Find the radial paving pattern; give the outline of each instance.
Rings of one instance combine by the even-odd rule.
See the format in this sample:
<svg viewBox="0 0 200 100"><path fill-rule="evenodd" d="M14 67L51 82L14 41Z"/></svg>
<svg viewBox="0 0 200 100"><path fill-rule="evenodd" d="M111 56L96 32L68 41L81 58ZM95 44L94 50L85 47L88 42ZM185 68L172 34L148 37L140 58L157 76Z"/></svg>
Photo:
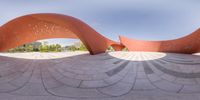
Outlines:
<svg viewBox="0 0 200 100"><path fill-rule="evenodd" d="M100 99L104 100L106 99L121 100L125 98L128 100L132 98L135 94L139 93L145 97L146 94L154 92L154 96L160 94L164 96L168 97L168 95L181 95L200 94L200 57L196 55L177 54L167 53L138 52L113 52L90 56L88 53L78 52L72 52L70 53L49 53L45 54L39 53L11 54L2 53L0 57L0 95L5 93L10 95L21 96L42 96L49 97L70 98L74 100L81 99ZM27 58L29 57L29 59L22 59L22 57ZM62 56L64 58L58 58Z"/></svg>

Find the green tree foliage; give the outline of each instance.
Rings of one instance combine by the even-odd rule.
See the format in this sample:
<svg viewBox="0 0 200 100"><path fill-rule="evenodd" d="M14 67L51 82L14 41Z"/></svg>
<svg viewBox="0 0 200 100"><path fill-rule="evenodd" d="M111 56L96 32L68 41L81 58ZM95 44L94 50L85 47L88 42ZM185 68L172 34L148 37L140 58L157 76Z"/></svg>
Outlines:
<svg viewBox="0 0 200 100"><path fill-rule="evenodd" d="M33 50L33 46L32 45L28 45L24 48L26 52L32 52Z"/></svg>
<svg viewBox="0 0 200 100"><path fill-rule="evenodd" d="M57 44L55 46L55 51L57 52L61 52L61 47L62 49L61 45Z"/></svg>
<svg viewBox="0 0 200 100"><path fill-rule="evenodd" d="M87 51L87 49L85 45L81 42L77 42L79 43L75 43L74 45L68 46L66 48L67 50L72 51Z"/></svg>
<svg viewBox="0 0 200 100"><path fill-rule="evenodd" d="M67 50L72 51L76 51L78 49L73 45L67 47L66 46Z"/></svg>
<svg viewBox="0 0 200 100"><path fill-rule="evenodd" d="M42 44L39 42L35 42L31 43L25 44L24 45L16 47L16 48L9 49L8 52L35 52L39 51L39 46Z"/></svg>
<svg viewBox="0 0 200 100"><path fill-rule="evenodd" d="M39 46L39 51L42 52L48 52L49 48L48 45L44 44Z"/></svg>
<svg viewBox="0 0 200 100"><path fill-rule="evenodd" d="M62 48L61 45L57 44L52 44L50 45L44 44L40 46L39 49L40 52L61 52L62 49L60 48Z"/></svg>
<svg viewBox="0 0 200 100"><path fill-rule="evenodd" d="M112 46L109 46L107 49L107 51L115 51Z"/></svg>
<svg viewBox="0 0 200 100"><path fill-rule="evenodd" d="M87 51L87 49L85 45L84 45L81 41L79 50L82 51Z"/></svg>
<svg viewBox="0 0 200 100"><path fill-rule="evenodd" d="M70 51L87 51L87 49L83 43L81 42L76 43L73 45L65 47L61 47L61 45L57 44L51 44L50 46L48 42L44 42L43 44L41 43L36 42L34 43L26 44L22 46L19 46L15 48L9 49L8 52L59 52L67 50Z"/></svg>

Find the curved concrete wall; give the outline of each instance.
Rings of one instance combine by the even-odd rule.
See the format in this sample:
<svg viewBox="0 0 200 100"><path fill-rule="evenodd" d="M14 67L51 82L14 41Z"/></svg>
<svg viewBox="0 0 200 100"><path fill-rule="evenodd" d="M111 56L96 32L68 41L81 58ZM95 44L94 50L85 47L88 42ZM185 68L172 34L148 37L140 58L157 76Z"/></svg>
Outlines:
<svg viewBox="0 0 200 100"><path fill-rule="evenodd" d="M89 50L90 54L95 54L105 52L108 46L115 44L116 45L120 45L120 44L104 37L89 26L83 22L75 18L69 16L57 14L30 14L32 15L28 15L17 18L11 21L0 27L0 51L5 51L11 48L12 48L31 42L42 39L55 38L79 38L84 44L87 48Z"/></svg>
<svg viewBox="0 0 200 100"><path fill-rule="evenodd" d="M144 51L161 52L165 52L182 53L195 53L200 51L200 29L198 29L198 30L194 32L187 36L177 39L173 40L159 41L148 41L132 39L121 36L118 38L120 38L120 42L130 51Z"/></svg>

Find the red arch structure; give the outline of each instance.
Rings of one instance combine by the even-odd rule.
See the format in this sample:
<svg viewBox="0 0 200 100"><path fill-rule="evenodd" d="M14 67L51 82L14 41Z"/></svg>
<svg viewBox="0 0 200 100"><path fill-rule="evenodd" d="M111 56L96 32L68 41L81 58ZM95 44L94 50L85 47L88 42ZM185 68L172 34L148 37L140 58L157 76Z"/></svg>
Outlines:
<svg viewBox="0 0 200 100"><path fill-rule="evenodd" d="M100 34L83 22L77 19L70 16L63 15L57 14L31 14L29 15L23 16L10 21L2 26L0 28L0 51L5 51L11 48L13 48L24 44L27 43L42 39L55 38L75 38L75 39L79 38L84 44L87 48L89 50L90 54L96 54L100 53L105 52L108 46L113 46L114 49L119 50L120 50L121 45L120 44L105 37Z"/></svg>
<svg viewBox="0 0 200 100"><path fill-rule="evenodd" d="M120 39L121 44L122 44L130 51L145 51L160 52L164 52L181 53L185 53L189 54L199 52L200 50L200 29L199 29L194 32L184 37L177 39L173 40L159 41L148 41L132 39L121 36L119 37Z"/></svg>
<svg viewBox="0 0 200 100"><path fill-rule="evenodd" d="M116 51L121 50L125 47L130 51L144 51L163 52L186 53L192 53L199 52L200 50L200 29L187 36L177 39L173 40L161 41L148 41L132 39L126 38L122 36L119 37L121 43L116 42L109 39L103 36L97 32L88 25L78 19L69 16L58 14L51 14L45 13L47 14L32 14L20 17L12 20L0 27L0 51L5 51L11 48L12 48L41 39L56 38L73 38L77 39L77 38L81 40L87 48L89 50L90 54L96 54L100 53L105 52L108 47L108 46L112 46Z"/></svg>

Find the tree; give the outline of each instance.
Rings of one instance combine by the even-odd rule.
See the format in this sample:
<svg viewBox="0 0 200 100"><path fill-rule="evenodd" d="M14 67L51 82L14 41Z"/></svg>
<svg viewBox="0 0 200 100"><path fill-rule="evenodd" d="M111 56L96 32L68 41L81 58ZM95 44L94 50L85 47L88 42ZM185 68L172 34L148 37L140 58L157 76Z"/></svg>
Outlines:
<svg viewBox="0 0 200 100"><path fill-rule="evenodd" d="M87 51L87 49L85 45L81 42L76 42L78 43L74 43L73 45L65 47L67 48L67 50L72 51Z"/></svg>
<svg viewBox="0 0 200 100"><path fill-rule="evenodd" d="M87 49L85 45L81 42L80 41L80 45L79 50L82 51L87 51Z"/></svg>
<svg viewBox="0 0 200 100"><path fill-rule="evenodd" d="M55 51L57 52L61 52L61 45L57 44L55 46Z"/></svg>
<svg viewBox="0 0 200 100"><path fill-rule="evenodd" d="M31 52L35 51L33 52L39 52L37 51L42 52L60 52L65 50L66 49L62 48L62 46L58 44L47 44L49 43L44 41L43 43L38 42L28 43L30 44L25 44L21 46L19 46L15 48L8 50L8 52ZM75 44L70 46L64 47L68 50L73 51L79 51L77 50L82 51L87 51L87 49L85 45L81 42L76 42L78 43L73 43Z"/></svg>
<svg viewBox="0 0 200 100"><path fill-rule="evenodd" d="M41 45L39 48L39 51L42 52L48 52L48 45L44 44L45 45Z"/></svg>
<svg viewBox="0 0 200 100"><path fill-rule="evenodd" d="M33 50L33 46L32 45L29 45L25 46L25 51L28 52L32 52Z"/></svg>
<svg viewBox="0 0 200 100"><path fill-rule="evenodd" d="M109 51L115 51L112 46L110 46L106 49Z"/></svg>
<svg viewBox="0 0 200 100"><path fill-rule="evenodd" d="M78 49L73 45L70 46L66 48L71 51L76 51Z"/></svg>

